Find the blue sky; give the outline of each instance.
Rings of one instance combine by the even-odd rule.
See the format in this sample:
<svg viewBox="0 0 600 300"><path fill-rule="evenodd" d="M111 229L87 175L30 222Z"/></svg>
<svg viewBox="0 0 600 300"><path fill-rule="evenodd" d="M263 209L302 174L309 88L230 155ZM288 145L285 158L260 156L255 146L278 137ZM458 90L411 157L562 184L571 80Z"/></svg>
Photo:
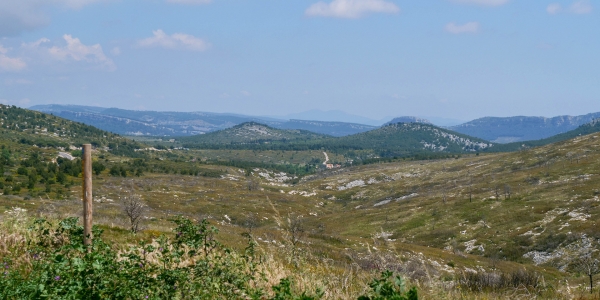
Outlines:
<svg viewBox="0 0 600 300"><path fill-rule="evenodd" d="M131 109L226 112L257 115L284 115L313 109L337 110L374 119L408 115L468 120L485 116L532 115L536 116L575 115L600 111L600 21L595 1L579 0L552 1L538 0L294 0L2 0L0 4L0 102L26 107L38 104L78 104Z"/></svg>

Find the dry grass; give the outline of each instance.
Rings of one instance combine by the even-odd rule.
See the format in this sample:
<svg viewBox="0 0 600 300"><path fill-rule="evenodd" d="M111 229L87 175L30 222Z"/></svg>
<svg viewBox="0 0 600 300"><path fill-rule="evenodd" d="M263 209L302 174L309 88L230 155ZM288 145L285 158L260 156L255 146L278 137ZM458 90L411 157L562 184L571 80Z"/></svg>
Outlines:
<svg viewBox="0 0 600 300"><path fill-rule="evenodd" d="M94 181L94 219L105 231L106 238L118 243L132 243L171 231L170 217L182 215L196 219L207 218L220 229L220 239L238 251L246 247L241 233L248 230L245 226L249 213L256 217L253 234L262 251L271 284L288 275L297 278L298 286L313 289L326 286L328 298L352 298L365 290L370 279L382 268L391 268L402 273L418 286L424 299L452 299L553 298L546 293L566 298L579 295L585 297L585 278L558 271L551 262L535 266L524 254L534 249L550 253L570 242L568 236L584 233L598 240L600 229L595 217L600 213L600 141L592 135L553 145L516 153L483 155L433 161L410 161L361 166L319 174L293 186L268 180L257 171L248 178L242 169L214 166L226 172L224 179L176 175L152 174L126 179L102 175ZM544 276L548 289L541 292L514 290L481 294L456 289L451 283L458 271L473 270L512 272L525 267ZM0 197L0 205L7 210L14 206L25 208L30 214L56 218L81 215L80 188L73 186L71 199L55 200L44 196L27 200L20 197ZM124 229L126 224L119 198L131 191L140 195L148 206L147 216L141 223L148 229L133 236ZM302 216L305 233L299 245L305 255L296 268L290 257L290 238L285 226L289 215ZM6 234L9 229L3 222L2 239L6 245L18 245L19 239ZM261 188L248 190L247 180L259 182Z"/></svg>

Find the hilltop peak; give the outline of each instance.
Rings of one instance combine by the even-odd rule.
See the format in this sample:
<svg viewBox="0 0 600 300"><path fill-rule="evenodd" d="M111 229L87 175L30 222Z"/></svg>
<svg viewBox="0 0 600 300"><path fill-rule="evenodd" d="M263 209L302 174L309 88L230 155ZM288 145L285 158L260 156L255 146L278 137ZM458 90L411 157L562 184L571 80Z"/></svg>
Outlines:
<svg viewBox="0 0 600 300"><path fill-rule="evenodd" d="M420 123L431 124L431 122L429 120L412 116L400 116L402 117L397 117L388 122L383 125L385 126L390 124L401 123Z"/></svg>

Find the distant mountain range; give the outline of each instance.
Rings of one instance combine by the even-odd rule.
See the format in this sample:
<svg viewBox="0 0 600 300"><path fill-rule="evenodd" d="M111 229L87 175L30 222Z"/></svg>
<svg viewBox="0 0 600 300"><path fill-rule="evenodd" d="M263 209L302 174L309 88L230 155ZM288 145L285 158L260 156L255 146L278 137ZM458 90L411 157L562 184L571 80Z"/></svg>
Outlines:
<svg viewBox="0 0 600 300"><path fill-rule="evenodd" d="M123 135L136 136L191 136L226 129L245 122L258 122L275 128L307 130L318 133L334 136L343 136L367 131L376 128L375 126L354 123L321 121L289 120L233 114L202 112L167 112L127 110L115 108L105 108L88 106L68 105L37 105L30 107L30 109L52 114L66 119L91 125L105 130Z"/></svg>
<svg viewBox="0 0 600 300"><path fill-rule="evenodd" d="M378 120L368 118L351 114L338 110L331 110L327 111L317 110L311 110L298 113L290 114L280 117L274 117L281 119L289 119L310 120L332 122L354 123L363 124L379 127L386 122L387 118Z"/></svg>
<svg viewBox="0 0 600 300"><path fill-rule="evenodd" d="M50 113L74 121L94 126L104 130L124 135L147 136L191 136L225 129L247 122L256 122L280 129L303 130L338 137L351 135L376 129L378 124L412 123L431 124L427 119L411 116L398 117L386 123L344 113L340 111L321 111L315 110L287 116L295 118L287 119L221 113L199 112L171 112L141 111L74 105L37 105L29 109ZM551 118L522 116L512 117L485 117L446 128L456 132L496 143L509 143L545 139L555 135L567 132L600 117L600 112L577 116L560 116ZM342 120L359 120L365 123L347 122Z"/></svg>
<svg viewBox="0 0 600 300"><path fill-rule="evenodd" d="M512 117L486 117L474 120L460 125L448 127L451 130L490 141L497 143L508 143L543 139L575 129L581 125L588 123L600 117L600 112L577 116L558 116L553 118L520 116Z"/></svg>

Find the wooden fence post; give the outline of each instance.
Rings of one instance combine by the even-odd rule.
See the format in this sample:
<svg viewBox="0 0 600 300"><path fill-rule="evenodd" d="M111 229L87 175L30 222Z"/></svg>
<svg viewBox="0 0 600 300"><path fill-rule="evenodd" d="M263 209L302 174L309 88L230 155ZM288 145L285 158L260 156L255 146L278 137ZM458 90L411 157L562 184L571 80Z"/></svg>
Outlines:
<svg viewBox="0 0 600 300"><path fill-rule="evenodd" d="M91 148L91 144L84 144L82 148L82 157L83 185L83 206L84 240L84 245L89 246L92 242L92 214L93 210L92 205L92 167Z"/></svg>

